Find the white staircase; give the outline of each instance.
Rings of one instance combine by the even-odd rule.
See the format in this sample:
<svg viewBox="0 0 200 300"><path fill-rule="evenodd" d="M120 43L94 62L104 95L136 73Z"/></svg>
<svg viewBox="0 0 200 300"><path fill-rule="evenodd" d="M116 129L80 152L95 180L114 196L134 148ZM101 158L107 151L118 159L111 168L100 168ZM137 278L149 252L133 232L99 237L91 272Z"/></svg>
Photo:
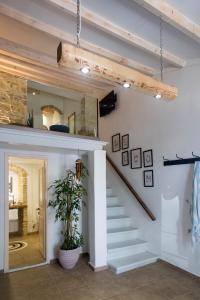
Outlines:
<svg viewBox="0 0 200 300"><path fill-rule="evenodd" d="M107 238L108 260L108 264L114 272L118 274L124 272L146 265L157 261L158 257L154 254L148 251L148 243L140 239L140 233L138 228L133 227L131 218L125 214L125 208L119 201L118 197L114 196L111 188L107 188Z"/></svg>

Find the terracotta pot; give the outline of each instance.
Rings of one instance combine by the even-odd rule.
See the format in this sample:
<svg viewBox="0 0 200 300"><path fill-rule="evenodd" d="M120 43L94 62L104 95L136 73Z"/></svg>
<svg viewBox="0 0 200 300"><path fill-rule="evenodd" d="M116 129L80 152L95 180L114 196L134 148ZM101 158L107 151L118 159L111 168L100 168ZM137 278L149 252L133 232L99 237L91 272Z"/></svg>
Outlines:
<svg viewBox="0 0 200 300"><path fill-rule="evenodd" d="M63 250L59 249L58 256L59 261L61 265L64 269L71 269L75 266L78 261L80 254L80 247L72 250Z"/></svg>

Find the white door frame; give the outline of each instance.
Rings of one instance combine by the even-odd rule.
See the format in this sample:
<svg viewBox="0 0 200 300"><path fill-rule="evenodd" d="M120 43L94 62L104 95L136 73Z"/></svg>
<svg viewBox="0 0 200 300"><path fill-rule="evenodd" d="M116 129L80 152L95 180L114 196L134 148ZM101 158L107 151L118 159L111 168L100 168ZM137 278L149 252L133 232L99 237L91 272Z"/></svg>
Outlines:
<svg viewBox="0 0 200 300"><path fill-rule="evenodd" d="M47 219L48 193L47 194L48 180L48 158L47 156L38 154L30 151L30 152L22 150L17 150L15 153L15 150L8 152L7 152L5 148L4 153L4 184L5 182L4 189L4 271L5 273L17 271L35 267L43 265L48 264L50 261L48 253L48 243L49 245L47 230L48 232L47 223L48 225ZM34 159L43 160L45 164L46 176L45 182L46 186L45 201L45 225L44 223L45 229L45 245L46 243L45 251L46 257L44 262L40 264L32 265L28 266L20 267L16 269L9 269L9 246L8 248L9 242L9 205L8 198L9 196L8 187L9 165L9 157L31 158Z"/></svg>

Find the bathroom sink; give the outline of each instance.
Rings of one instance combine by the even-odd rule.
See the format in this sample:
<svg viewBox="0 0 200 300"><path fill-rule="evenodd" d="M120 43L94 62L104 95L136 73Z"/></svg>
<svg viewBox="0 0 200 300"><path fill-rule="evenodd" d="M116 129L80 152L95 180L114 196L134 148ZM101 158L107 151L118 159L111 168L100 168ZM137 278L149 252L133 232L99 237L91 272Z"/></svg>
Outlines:
<svg viewBox="0 0 200 300"><path fill-rule="evenodd" d="M19 204L15 203L17 204L9 204L9 209L16 209L25 208L28 206L24 204Z"/></svg>

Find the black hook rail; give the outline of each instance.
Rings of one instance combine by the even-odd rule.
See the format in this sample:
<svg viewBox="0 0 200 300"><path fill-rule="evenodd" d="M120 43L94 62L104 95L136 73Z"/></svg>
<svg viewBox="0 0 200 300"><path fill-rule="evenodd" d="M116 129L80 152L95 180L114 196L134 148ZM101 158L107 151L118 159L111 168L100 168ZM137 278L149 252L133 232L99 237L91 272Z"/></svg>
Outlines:
<svg viewBox="0 0 200 300"><path fill-rule="evenodd" d="M176 158L178 159L172 160L166 159L163 155L163 162L164 166L183 165L181 164L193 164L197 161L200 161L200 156L195 155L192 151L192 156L194 157L189 158L185 158L179 157L176 153Z"/></svg>

